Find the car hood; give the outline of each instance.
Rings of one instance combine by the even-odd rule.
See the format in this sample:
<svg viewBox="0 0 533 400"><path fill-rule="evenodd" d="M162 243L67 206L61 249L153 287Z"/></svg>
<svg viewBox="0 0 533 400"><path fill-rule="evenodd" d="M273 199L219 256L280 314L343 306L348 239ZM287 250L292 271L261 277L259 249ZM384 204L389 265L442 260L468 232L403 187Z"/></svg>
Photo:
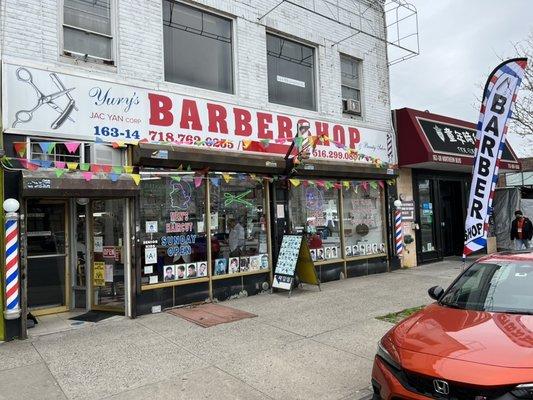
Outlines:
<svg viewBox="0 0 533 400"><path fill-rule="evenodd" d="M397 347L411 351L441 357L502 367L521 368L533 368L533 316L454 309L433 304L401 323L390 332L390 338Z"/></svg>

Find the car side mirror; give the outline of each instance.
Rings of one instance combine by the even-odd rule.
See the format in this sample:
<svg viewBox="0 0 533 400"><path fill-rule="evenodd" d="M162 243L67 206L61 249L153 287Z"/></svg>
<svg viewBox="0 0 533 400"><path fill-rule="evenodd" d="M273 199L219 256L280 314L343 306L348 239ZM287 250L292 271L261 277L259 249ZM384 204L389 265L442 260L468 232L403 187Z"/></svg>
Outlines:
<svg viewBox="0 0 533 400"><path fill-rule="evenodd" d="M435 287L431 287L428 291L428 295L433 299L437 301L439 301L441 297L442 297L444 293L444 289L442 287L438 286L433 286Z"/></svg>

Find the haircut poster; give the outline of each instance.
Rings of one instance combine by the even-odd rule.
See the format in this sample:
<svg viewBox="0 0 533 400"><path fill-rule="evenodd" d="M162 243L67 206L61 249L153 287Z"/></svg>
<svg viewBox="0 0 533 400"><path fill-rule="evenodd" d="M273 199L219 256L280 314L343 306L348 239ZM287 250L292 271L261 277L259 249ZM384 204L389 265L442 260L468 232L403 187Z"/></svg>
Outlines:
<svg viewBox="0 0 533 400"><path fill-rule="evenodd" d="M463 258L485 247L487 242L488 218L492 212L492 202L494 195L494 191L498 178L498 170L500 161L505 144L505 137L508 127L508 121L512 114L512 106L516 99L516 94L523 78L527 62L526 58L519 58L506 61L496 67L487 80L483 94L483 99L477 128L476 145L472 181L468 206L468 211L465 226L465 243L463 253Z"/></svg>

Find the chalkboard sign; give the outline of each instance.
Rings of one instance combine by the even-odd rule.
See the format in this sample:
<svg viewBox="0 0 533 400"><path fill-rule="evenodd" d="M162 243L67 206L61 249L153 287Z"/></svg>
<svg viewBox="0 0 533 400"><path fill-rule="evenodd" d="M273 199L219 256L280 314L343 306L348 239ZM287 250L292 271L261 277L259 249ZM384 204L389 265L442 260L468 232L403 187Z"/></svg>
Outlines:
<svg viewBox="0 0 533 400"><path fill-rule="evenodd" d="M306 240L300 235L284 235L279 253L274 275L274 279L272 287L291 291L294 283L295 276L298 275L300 282L308 283L320 286L320 283L318 279Z"/></svg>

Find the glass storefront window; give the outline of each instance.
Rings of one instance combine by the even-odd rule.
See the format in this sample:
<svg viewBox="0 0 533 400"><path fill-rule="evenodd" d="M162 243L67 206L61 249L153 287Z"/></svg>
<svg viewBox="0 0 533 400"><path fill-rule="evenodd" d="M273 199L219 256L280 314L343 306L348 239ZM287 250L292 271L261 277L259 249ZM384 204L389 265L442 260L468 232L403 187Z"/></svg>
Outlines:
<svg viewBox="0 0 533 400"><path fill-rule="evenodd" d="M269 269L267 241L268 230L267 225L265 196L263 182L253 179L247 175L232 174L228 183L219 175L212 176L210 190L211 222L211 250L213 275L222 275L242 273L251 273Z"/></svg>
<svg viewBox="0 0 533 400"><path fill-rule="evenodd" d="M290 215L292 226L292 232L297 234L306 233L312 257L314 261L320 261L334 259L339 259L342 257L341 246L339 212L339 193L337 189L331 188L328 189L310 184L306 186L303 184L297 187L291 187L290 192Z"/></svg>
<svg viewBox="0 0 533 400"><path fill-rule="evenodd" d="M152 284L207 277L208 273L207 262L207 243L205 213L205 182L203 178L200 186L196 187L193 175L175 175L169 176L153 174L143 174L141 182L140 210L141 222L142 262L142 284Z"/></svg>
<svg viewBox="0 0 533 400"><path fill-rule="evenodd" d="M360 186L356 189L350 187L343 190L343 213L345 256L350 257L386 253L383 214L382 189L379 187L375 188L369 187L366 190Z"/></svg>

